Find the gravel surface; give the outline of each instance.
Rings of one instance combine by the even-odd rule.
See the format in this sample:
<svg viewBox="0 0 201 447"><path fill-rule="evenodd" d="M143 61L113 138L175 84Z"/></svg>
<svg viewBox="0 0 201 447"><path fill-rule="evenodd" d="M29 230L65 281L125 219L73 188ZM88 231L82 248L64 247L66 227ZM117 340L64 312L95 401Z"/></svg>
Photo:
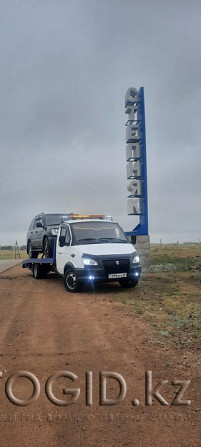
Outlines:
<svg viewBox="0 0 201 447"><path fill-rule="evenodd" d="M81 293L74 294L65 292L62 279L51 274L46 280L35 280L29 271L17 266L0 276L0 317L1 321L0 332L1 392L1 416L0 445L8 447L60 447L105 447L134 447L159 447L200 446L200 374L199 365L191 368L191 361L188 368L183 363L189 353L175 350L166 345L162 347L149 343L148 336L150 329L132 309L130 305L115 302L115 293L125 293L117 283L97 286L96 291L86 289ZM41 392L37 401L26 407L16 406L9 401L5 393L5 383L9 376L23 370L29 371L36 375L41 385ZM192 407L163 406L153 397L153 406L145 406L145 371L153 371L153 389L161 379L167 379L170 385L161 387L160 391L170 405L176 395L171 383L175 379L192 379L191 387L184 393L184 399L192 399ZM127 394L124 401L115 406L100 405L99 396L99 371L117 372L122 375L127 385ZM75 404L68 406L56 406L49 401L45 393L45 383L49 376L58 371L69 371L76 374L77 378L74 383L66 378L55 380L53 391L56 397L69 401L70 397L62 390L70 388L81 388L80 397ZM28 379L18 379L12 389L17 397L30 396L33 391ZM92 405L86 406L86 371L93 371L93 396ZM108 379L107 398L118 396L119 387L115 380ZM132 293L139 297L138 287ZM170 360L174 367L168 368Z"/></svg>

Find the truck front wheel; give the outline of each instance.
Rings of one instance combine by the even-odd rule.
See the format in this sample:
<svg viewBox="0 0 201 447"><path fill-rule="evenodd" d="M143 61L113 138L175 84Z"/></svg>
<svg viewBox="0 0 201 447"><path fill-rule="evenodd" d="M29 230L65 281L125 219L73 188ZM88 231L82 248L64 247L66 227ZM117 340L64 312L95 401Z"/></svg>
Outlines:
<svg viewBox="0 0 201 447"><path fill-rule="evenodd" d="M80 291L81 287L81 283L79 282L75 273L73 269L70 269L66 271L64 275L64 285L67 291L70 292L76 293L76 292Z"/></svg>

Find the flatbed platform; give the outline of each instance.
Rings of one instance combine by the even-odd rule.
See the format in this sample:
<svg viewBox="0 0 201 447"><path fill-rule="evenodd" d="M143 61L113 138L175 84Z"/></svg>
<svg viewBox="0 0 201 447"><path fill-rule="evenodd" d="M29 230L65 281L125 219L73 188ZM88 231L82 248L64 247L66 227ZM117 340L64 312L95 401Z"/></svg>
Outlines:
<svg viewBox="0 0 201 447"><path fill-rule="evenodd" d="M30 258L22 262L22 268L30 268L34 265L32 264L48 265L52 266L55 265L55 261L53 257L51 258Z"/></svg>

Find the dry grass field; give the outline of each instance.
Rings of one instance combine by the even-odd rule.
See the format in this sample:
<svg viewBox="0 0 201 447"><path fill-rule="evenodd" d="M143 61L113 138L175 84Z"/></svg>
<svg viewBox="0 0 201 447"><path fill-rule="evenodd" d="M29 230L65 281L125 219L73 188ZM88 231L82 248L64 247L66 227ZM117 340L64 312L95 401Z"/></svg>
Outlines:
<svg viewBox="0 0 201 447"><path fill-rule="evenodd" d="M115 294L114 299L129 304L138 316L147 323L149 328L148 337L153 344L162 345L168 342L188 347L193 346L199 346L201 338L201 245L183 245L177 244L173 245L151 245L151 265L162 264L165 266L168 262L177 266L177 270L149 273L143 275L139 284L135 289L124 291L121 290Z"/></svg>
<svg viewBox="0 0 201 447"><path fill-rule="evenodd" d="M201 264L201 244L170 244L151 244L151 257L150 262L151 264L172 263L183 269L187 267L192 264Z"/></svg>
<svg viewBox="0 0 201 447"><path fill-rule="evenodd" d="M15 250L0 250L0 260L13 259L15 259ZM20 257L22 260L27 258L27 254L26 251L20 251ZM17 258L18 260L18 257Z"/></svg>

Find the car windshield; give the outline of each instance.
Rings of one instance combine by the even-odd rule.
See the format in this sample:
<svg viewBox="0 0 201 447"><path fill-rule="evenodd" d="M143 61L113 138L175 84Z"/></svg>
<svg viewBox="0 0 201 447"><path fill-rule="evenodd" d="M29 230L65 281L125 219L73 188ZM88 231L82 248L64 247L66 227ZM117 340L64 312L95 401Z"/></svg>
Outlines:
<svg viewBox="0 0 201 447"><path fill-rule="evenodd" d="M66 215L60 214L50 214L45 216L46 224L46 225L51 226L51 225L55 225L59 226L60 225L62 221L66 220L68 217L67 213Z"/></svg>
<svg viewBox="0 0 201 447"><path fill-rule="evenodd" d="M118 224L111 222L105 222L98 221L94 222L87 222L73 223L71 226L74 237L74 243L78 245L86 244L109 243L120 243L118 242L126 243L128 242L125 235L123 231Z"/></svg>

